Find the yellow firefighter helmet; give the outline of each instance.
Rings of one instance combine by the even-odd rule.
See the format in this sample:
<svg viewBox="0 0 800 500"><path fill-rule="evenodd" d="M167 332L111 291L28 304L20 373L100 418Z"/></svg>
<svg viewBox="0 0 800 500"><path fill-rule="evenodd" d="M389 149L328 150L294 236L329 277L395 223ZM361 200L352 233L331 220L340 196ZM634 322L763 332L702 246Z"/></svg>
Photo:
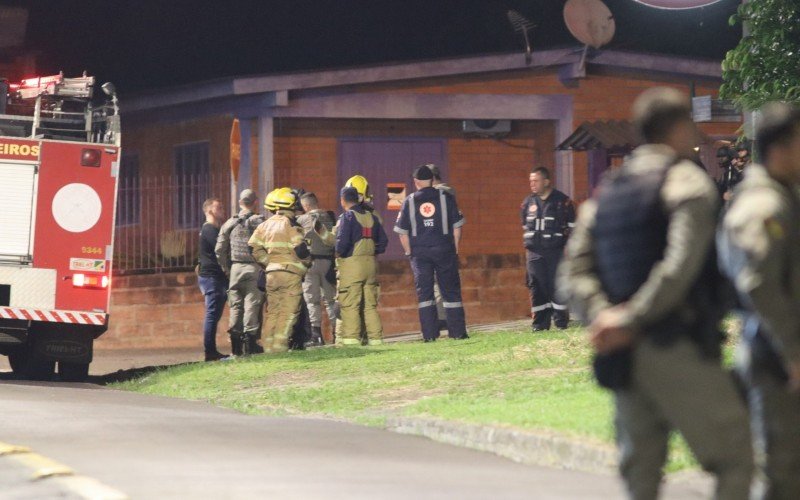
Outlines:
<svg viewBox="0 0 800 500"><path fill-rule="evenodd" d="M277 192L277 189L275 189L270 192L269 192L265 198L264 202L264 206L267 210L274 211L278 208L274 204L275 193Z"/></svg>
<svg viewBox="0 0 800 500"><path fill-rule="evenodd" d="M293 210L297 199L295 194L290 187L285 187L274 190L273 194L273 199L271 200L275 208L276 209Z"/></svg>
<svg viewBox="0 0 800 500"><path fill-rule="evenodd" d="M371 202L372 197L367 179L361 175L355 175L348 179L344 187L351 187L355 188L359 195L359 202Z"/></svg>

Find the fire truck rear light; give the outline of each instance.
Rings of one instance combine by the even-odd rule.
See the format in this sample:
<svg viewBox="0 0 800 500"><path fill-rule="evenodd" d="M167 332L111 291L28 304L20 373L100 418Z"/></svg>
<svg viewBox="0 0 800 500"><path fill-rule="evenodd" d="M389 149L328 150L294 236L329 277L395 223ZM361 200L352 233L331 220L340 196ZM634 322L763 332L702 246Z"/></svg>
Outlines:
<svg viewBox="0 0 800 500"><path fill-rule="evenodd" d="M79 273L72 276L72 282L74 287L83 288L97 288L95 289L107 288L109 283L109 276L89 275Z"/></svg>
<svg viewBox="0 0 800 500"><path fill-rule="evenodd" d="M86 148L82 150L81 159L81 165L89 167L99 167L101 162L101 151L97 149Z"/></svg>

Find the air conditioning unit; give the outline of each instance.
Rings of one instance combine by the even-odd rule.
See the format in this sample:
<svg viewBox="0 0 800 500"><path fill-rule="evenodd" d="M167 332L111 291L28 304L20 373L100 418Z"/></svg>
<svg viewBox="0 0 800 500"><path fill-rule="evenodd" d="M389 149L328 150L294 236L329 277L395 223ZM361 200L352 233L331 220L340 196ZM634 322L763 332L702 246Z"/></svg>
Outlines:
<svg viewBox="0 0 800 500"><path fill-rule="evenodd" d="M464 120L462 124L462 130L464 133L488 136L504 135L511 132L511 120Z"/></svg>

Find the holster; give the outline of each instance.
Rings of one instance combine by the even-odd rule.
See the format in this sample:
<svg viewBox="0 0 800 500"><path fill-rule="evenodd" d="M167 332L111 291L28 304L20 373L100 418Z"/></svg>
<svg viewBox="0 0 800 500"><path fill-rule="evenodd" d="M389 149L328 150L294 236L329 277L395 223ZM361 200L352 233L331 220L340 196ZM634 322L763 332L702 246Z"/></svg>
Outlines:
<svg viewBox="0 0 800 500"><path fill-rule="evenodd" d="M631 383L633 371L633 347L626 347L607 354L596 354L593 360L593 371L598 384L602 387L614 390L625 389L629 387Z"/></svg>

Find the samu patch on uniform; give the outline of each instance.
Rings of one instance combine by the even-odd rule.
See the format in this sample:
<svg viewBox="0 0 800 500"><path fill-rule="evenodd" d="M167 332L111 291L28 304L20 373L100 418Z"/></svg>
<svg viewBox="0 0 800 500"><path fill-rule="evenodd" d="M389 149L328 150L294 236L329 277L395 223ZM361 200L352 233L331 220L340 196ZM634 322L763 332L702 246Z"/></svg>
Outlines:
<svg viewBox="0 0 800 500"><path fill-rule="evenodd" d="M423 217L428 218L432 217L436 212L436 207L433 203L428 202L421 204L419 208L419 212Z"/></svg>

